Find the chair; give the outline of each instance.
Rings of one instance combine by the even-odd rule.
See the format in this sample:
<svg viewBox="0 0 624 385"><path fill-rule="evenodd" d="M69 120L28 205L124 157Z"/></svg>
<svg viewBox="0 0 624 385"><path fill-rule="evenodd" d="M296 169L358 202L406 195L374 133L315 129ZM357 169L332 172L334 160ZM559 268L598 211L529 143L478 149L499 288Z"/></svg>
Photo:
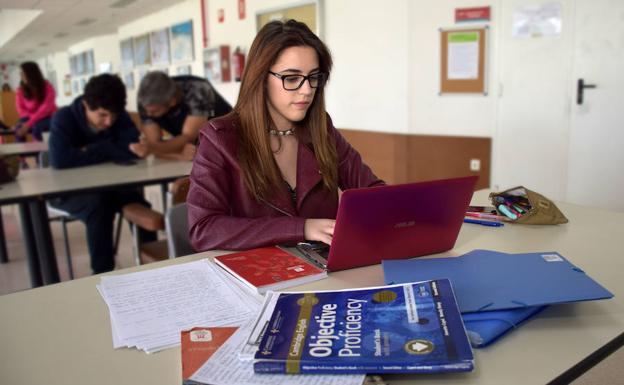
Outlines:
<svg viewBox="0 0 624 385"><path fill-rule="evenodd" d="M188 192L190 182L188 177L176 180L167 194L168 208L164 215L156 211L137 203L128 204L122 208L123 217L130 223L133 240L133 256L136 264L148 263L190 254L195 252L188 241L186 214L186 196ZM150 231L165 231L168 239L143 243L140 238L138 228Z"/></svg>
<svg viewBox="0 0 624 385"><path fill-rule="evenodd" d="M49 219L50 222L60 222L61 224L64 246L65 255L68 268L69 279L74 279L74 275L67 227L67 223L78 220L79 219L75 217L70 213L64 210L54 207L48 202L46 202L46 206ZM117 214L117 221L114 240L114 256L116 256L118 251L120 236L121 232L122 218L121 214ZM38 158L39 167L49 167L49 159L48 152L40 152Z"/></svg>

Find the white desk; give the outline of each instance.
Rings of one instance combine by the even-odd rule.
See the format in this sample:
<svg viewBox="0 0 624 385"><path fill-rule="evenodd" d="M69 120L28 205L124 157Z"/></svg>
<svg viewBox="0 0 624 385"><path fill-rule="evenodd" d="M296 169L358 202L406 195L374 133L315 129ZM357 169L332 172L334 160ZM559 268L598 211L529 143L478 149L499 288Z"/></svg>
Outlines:
<svg viewBox="0 0 624 385"><path fill-rule="evenodd" d="M166 183L189 174L192 166L191 162L156 160L149 162L142 160L135 165L125 166L109 163L105 163L91 166L59 170L47 168L24 170L20 173L15 181L0 186L0 205L16 203L20 204L20 214L23 234L29 259L29 267L33 286L59 282L58 270L44 201L50 198L96 191L110 190L133 187L142 187L148 185Z"/></svg>
<svg viewBox="0 0 624 385"><path fill-rule="evenodd" d="M18 143L0 144L0 156L16 155L29 156L35 156L42 152L48 151L48 147L47 143L43 142L27 142L23 143Z"/></svg>
<svg viewBox="0 0 624 385"><path fill-rule="evenodd" d="M476 368L472 373L410 376L395 375L383 377L390 384L487 384L491 385L544 384L554 379L624 332L624 259L621 254L624 249L624 214L589 209L570 205L559 205L570 221L568 225L552 226L507 225L503 229L464 224L454 249L442 255L459 255L477 248L486 248L509 252L524 252L557 250L614 293L615 297L609 300L552 306L522 326L488 348L475 350ZM7 384L178 384L181 380L180 349L175 348L151 355L132 349L113 350L108 309L94 287L101 277L94 276L0 297L0 383ZM329 278L302 286L297 289L320 289L358 287L383 284L381 265L330 273ZM113 272L124 273L194 260L216 254L211 252Z"/></svg>

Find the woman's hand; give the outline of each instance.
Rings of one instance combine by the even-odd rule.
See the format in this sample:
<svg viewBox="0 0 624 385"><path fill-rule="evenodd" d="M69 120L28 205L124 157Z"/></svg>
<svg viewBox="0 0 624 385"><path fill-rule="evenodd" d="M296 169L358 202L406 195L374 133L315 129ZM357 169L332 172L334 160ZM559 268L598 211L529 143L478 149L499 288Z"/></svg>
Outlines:
<svg viewBox="0 0 624 385"><path fill-rule="evenodd" d="M313 241L320 241L329 245L331 245L331 243L335 225L335 220L331 219L306 219L304 226L304 236L306 240Z"/></svg>

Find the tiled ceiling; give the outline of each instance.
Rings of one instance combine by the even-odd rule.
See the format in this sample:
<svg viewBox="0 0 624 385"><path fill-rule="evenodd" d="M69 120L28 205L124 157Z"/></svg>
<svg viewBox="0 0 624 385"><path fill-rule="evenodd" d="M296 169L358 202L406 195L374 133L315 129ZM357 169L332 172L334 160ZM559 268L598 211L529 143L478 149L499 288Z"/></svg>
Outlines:
<svg viewBox="0 0 624 385"><path fill-rule="evenodd" d="M65 50L70 46L89 38L117 32L118 27L137 19L168 7L182 1L168 0L0 0L0 11L4 9L36 9L44 11L36 19L0 48L0 62L20 61L39 58L47 54Z"/></svg>

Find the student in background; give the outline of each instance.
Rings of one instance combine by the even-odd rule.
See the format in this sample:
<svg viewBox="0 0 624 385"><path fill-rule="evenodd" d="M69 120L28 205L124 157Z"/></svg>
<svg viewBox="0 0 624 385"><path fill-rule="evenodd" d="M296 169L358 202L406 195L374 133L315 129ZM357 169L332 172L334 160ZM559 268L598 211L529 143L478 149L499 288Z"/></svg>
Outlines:
<svg viewBox="0 0 624 385"><path fill-rule="evenodd" d="M7 83L3 83L2 88L2 92L11 92L12 90L11 85Z"/></svg>
<svg viewBox="0 0 624 385"><path fill-rule="evenodd" d="M138 107L142 123L143 137L140 142L131 144L130 148L134 153L141 157L153 154L157 156L172 159L191 160L195 154L195 145L200 127L210 118L223 115L231 111L231 106L221 97L207 80L193 76L182 76L170 77L161 71L154 71L145 75L140 84L138 92ZM166 131L173 137L169 140L163 141L162 129Z"/></svg>
<svg viewBox="0 0 624 385"><path fill-rule="evenodd" d="M20 118L17 124L14 128L17 142L24 142L27 134L31 133L34 139L38 141L43 141L42 133L49 131L50 119L57 108L55 102L55 92L52 86L43 76L36 62L25 62L20 65L21 71L20 73L21 81L16 93L16 108Z"/></svg>
<svg viewBox="0 0 624 385"><path fill-rule="evenodd" d="M52 118L49 142L49 153L51 166L59 169L86 166L109 161L125 164L137 158L128 148L129 144L138 140L139 132L126 111L126 92L124 84L117 76L105 74L91 78L85 87L84 94L75 99L71 105L60 109ZM86 224L86 234L93 274L114 270L113 224L115 215L125 205L131 203L139 203L149 207L141 192L133 189L89 193L54 199L51 204L77 217ZM152 232L143 232L140 238L146 241L156 240L156 234Z"/></svg>
<svg viewBox="0 0 624 385"><path fill-rule="evenodd" d="M338 190L374 186L383 184L362 161L360 156L334 127L325 109L324 86L331 70L332 60L327 47L305 24L291 20L270 22L261 29L251 46L248 62L243 75L239 97L233 112L224 117L211 120L200 131L199 145L190 178L190 190L187 197L190 241L197 251L212 249L242 249L310 240L331 243L338 205Z"/></svg>

